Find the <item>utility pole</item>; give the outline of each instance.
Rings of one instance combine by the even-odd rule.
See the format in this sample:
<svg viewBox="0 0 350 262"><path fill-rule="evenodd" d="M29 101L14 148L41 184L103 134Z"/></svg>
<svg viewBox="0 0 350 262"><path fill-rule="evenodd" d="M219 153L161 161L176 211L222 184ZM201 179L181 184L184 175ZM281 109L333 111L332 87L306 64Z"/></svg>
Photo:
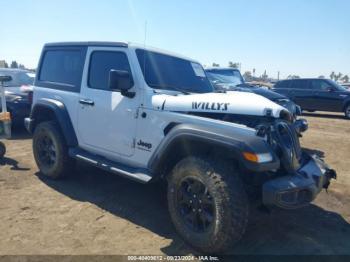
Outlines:
<svg viewBox="0 0 350 262"><path fill-rule="evenodd" d="M280 79L280 71L278 71L278 77L277 78L279 82Z"/></svg>

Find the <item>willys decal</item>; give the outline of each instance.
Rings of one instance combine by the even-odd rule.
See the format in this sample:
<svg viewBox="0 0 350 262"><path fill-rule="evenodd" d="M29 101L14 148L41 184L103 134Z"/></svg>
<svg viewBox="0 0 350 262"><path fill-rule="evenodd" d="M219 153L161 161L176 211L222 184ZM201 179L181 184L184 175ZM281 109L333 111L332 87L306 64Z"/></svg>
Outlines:
<svg viewBox="0 0 350 262"><path fill-rule="evenodd" d="M192 102L192 109L210 110L217 111L227 111L230 104L231 103L227 103L209 102Z"/></svg>

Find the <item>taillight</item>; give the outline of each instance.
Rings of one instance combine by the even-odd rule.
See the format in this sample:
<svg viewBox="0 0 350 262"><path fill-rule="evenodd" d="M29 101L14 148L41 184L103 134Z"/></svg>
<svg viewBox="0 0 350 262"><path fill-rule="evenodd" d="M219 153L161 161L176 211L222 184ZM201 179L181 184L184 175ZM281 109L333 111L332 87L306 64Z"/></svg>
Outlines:
<svg viewBox="0 0 350 262"><path fill-rule="evenodd" d="M31 105L33 102L33 92L31 91L29 92L28 93L28 100Z"/></svg>

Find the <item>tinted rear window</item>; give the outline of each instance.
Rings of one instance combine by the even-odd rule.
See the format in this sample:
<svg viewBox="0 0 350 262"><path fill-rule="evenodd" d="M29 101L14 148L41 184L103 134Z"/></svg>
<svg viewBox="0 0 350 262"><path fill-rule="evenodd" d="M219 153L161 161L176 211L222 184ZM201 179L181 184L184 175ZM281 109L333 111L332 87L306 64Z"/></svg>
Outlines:
<svg viewBox="0 0 350 262"><path fill-rule="evenodd" d="M64 85L67 88L62 88L71 91L75 91L80 88L82 74L84 65L84 61L85 55L82 49L76 48L78 49L54 50L49 50L45 51L41 64L39 78L38 77L39 82Z"/></svg>
<svg viewBox="0 0 350 262"><path fill-rule="evenodd" d="M277 82L274 87L277 88L288 88L289 86L289 81L279 81L281 82Z"/></svg>
<svg viewBox="0 0 350 262"><path fill-rule="evenodd" d="M307 80L293 80L292 82L291 80L290 88L297 89L308 89L309 87L309 81Z"/></svg>

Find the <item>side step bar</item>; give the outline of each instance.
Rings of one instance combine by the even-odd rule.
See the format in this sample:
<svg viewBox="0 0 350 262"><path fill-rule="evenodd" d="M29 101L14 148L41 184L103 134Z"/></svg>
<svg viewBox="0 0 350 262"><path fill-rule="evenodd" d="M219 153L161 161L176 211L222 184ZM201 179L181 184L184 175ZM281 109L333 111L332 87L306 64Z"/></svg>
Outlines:
<svg viewBox="0 0 350 262"><path fill-rule="evenodd" d="M148 183L152 178L152 176L147 169L129 167L112 161L100 156L92 154L82 149L78 148L70 148L69 151L69 155L74 158L80 160L84 161L97 167L109 172L117 174L142 183Z"/></svg>

